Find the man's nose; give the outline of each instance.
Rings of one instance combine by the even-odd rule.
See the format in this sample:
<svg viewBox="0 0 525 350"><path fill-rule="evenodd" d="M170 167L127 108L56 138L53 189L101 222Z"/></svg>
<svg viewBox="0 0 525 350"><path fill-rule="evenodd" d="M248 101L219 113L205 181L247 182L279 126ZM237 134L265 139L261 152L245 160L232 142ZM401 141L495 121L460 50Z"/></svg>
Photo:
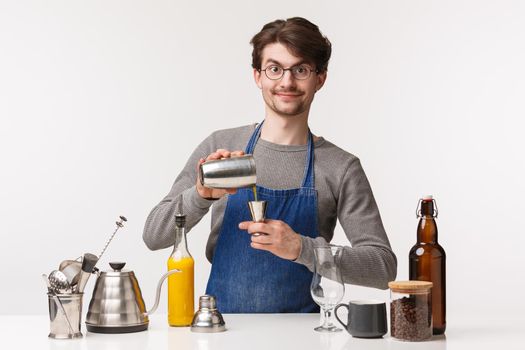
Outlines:
<svg viewBox="0 0 525 350"><path fill-rule="evenodd" d="M289 70L285 70L283 75L280 81L280 85L283 87L286 87L295 86L296 82L296 80L293 76L291 71Z"/></svg>

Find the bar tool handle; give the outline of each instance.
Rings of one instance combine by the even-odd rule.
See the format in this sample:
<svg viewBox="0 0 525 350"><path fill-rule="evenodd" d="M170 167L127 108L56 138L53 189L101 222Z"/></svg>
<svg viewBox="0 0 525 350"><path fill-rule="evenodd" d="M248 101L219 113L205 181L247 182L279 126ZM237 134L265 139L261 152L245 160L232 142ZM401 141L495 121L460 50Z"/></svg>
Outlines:
<svg viewBox="0 0 525 350"><path fill-rule="evenodd" d="M116 222L116 228L106 243L101 252L98 256L98 260L100 260L100 259L104 253L110 243L118 230L124 226L123 223L123 222L127 222L127 219L123 216L119 216L119 218L120 220Z"/></svg>

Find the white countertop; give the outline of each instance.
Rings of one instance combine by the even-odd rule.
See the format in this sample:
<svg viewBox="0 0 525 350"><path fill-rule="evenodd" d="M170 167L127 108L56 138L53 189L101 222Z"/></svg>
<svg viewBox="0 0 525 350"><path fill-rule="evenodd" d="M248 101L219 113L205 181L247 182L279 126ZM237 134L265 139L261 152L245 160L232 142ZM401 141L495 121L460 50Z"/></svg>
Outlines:
<svg viewBox="0 0 525 350"><path fill-rule="evenodd" d="M61 350L66 349L126 350L143 349L196 349L200 350L219 349L267 350L290 349L314 349L318 350L365 349L375 350L386 349L392 350L411 349L439 350L466 349L525 349L523 338L520 334L524 325L510 320L493 322L489 320L477 318L462 321L448 320L446 336L435 337L430 341L418 343L403 342L392 339L387 333L383 339L362 339L354 338L345 331L333 334L318 333L312 329L319 324L319 314L225 314L227 332L211 334L194 333L188 328L172 328L168 326L165 315L151 315L149 329L143 332L123 334L99 334L86 332L85 324L82 325L83 338L71 340L55 340L47 338L49 331L48 315L29 316L23 315L0 315L0 340L4 349L12 348Z"/></svg>

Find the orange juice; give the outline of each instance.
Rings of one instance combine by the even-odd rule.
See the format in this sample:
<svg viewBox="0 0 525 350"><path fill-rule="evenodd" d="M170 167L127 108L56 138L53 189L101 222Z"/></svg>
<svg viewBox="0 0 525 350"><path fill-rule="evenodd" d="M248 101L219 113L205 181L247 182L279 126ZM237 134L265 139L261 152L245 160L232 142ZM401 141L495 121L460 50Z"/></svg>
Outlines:
<svg viewBox="0 0 525 350"><path fill-rule="evenodd" d="M185 228L186 216L182 214L175 214L175 237L174 248L167 262L168 270L178 269L180 272L173 274L168 277L168 322L170 326L190 326L194 315L194 261L188 250L187 245Z"/></svg>
<svg viewBox="0 0 525 350"><path fill-rule="evenodd" d="M179 254L173 254L167 261L168 270L177 269L182 272L168 276L168 322L170 326L190 326L194 315L194 259L190 256L176 256Z"/></svg>

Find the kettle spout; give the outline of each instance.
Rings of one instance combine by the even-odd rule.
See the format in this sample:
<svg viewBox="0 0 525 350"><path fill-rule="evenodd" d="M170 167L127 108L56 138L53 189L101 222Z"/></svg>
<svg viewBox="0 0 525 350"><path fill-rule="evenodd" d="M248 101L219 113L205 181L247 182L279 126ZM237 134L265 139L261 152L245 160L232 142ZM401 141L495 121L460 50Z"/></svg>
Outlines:
<svg viewBox="0 0 525 350"><path fill-rule="evenodd" d="M180 270L176 269L172 269L163 275L160 279L157 286L155 302L152 308L149 310L143 313L143 317L150 315L155 312L158 307L160 299L161 290L164 280L169 276L175 273L181 272Z"/></svg>

